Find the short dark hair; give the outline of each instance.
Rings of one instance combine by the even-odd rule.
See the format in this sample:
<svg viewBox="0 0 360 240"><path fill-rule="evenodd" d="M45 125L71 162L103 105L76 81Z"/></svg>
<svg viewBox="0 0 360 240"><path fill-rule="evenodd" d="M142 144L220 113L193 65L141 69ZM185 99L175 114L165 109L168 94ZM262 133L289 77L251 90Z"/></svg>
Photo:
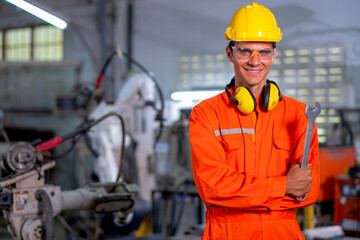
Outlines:
<svg viewBox="0 0 360 240"><path fill-rule="evenodd" d="M230 47L235 46L235 41L231 40L230 40L228 44L228 46L232 52L232 48ZM271 42L273 46L274 50L277 46L277 43L275 42Z"/></svg>

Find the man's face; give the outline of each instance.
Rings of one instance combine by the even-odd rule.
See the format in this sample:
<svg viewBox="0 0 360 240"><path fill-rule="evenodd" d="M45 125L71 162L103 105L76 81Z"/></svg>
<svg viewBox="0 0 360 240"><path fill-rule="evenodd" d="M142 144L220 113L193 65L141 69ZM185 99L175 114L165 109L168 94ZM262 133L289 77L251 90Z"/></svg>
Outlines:
<svg viewBox="0 0 360 240"><path fill-rule="evenodd" d="M235 75L235 84L251 88L257 85L261 87L266 84L266 77L270 69L272 63L275 58L277 51L277 49L274 51L272 43L266 42L235 42L235 45L233 49L226 47L226 51L229 61L233 63L234 67ZM268 55L263 51L269 51L269 50L274 52Z"/></svg>

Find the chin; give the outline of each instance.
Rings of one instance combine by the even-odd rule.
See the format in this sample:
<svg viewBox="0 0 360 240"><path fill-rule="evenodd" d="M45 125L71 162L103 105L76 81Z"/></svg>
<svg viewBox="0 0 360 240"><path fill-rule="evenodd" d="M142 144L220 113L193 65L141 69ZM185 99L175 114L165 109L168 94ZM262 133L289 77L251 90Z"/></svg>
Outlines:
<svg viewBox="0 0 360 240"><path fill-rule="evenodd" d="M248 82L250 86L251 85L257 85L261 83L265 80L266 80L266 77L260 76L262 77L258 76L254 77L255 76L248 78L246 78L246 82Z"/></svg>

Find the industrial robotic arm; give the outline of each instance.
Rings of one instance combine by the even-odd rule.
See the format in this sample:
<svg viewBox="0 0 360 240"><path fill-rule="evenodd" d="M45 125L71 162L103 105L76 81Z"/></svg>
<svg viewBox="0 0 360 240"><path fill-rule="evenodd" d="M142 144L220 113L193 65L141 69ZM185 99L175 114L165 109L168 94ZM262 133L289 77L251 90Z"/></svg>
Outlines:
<svg viewBox="0 0 360 240"><path fill-rule="evenodd" d="M110 112L115 112L122 115L127 126L125 134L118 119L112 118L107 119L94 127L92 131L88 133L92 143L92 147L98 154L96 162L96 172L101 182L115 181L118 175L119 155L123 147L128 148L132 139L139 138L135 140L142 144L146 144L143 133L137 136L137 132L139 128L139 123L144 124L139 117L138 111L141 110L144 115L144 107L155 103L155 87L153 82L149 77L144 74L134 74L130 77L129 77L118 93L117 99L114 104L108 104L104 101L101 101L97 107L92 112L89 117L91 119L95 119ZM122 135L126 138L121 139Z"/></svg>

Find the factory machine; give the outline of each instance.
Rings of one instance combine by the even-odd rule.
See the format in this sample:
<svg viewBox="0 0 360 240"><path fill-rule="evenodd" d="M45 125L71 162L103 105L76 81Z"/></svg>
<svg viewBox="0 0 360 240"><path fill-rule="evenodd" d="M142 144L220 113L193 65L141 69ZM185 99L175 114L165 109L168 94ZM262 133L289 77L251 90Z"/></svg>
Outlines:
<svg viewBox="0 0 360 240"><path fill-rule="evenodd" d="M75 108L80 104L75 99L62 96L57 98L57 111L80 110L85 115L81 126L71 133L42 142L41 140L30 142L21 141L17 142L11 142L3 129L3 112L0 110L0 136L8 143L4 145L0 144L0 167L2 173L0 179L0 206L7 225L8 230L14 239L22 240L45 239L54 239L54 217L63 211L74 210L88 210L111 217L111 226L114 226L116 233L121 235L124 229L124 236L138 228L142 220L149 212L150 204L142 200L140 196L140 189L134 176L136 172L136 166L130 171L124 171L130 163L124 160L129 158L130 151L126 151L132 141L137 136L143 141L147 140L147 135L151 131L137 130L138 126L145 128L153 123L144 124L147 116L142 115L141 122L134 116L149 106L156 111L156 120L161 124L155 142L159 139L162 133L164 104L161 90L153 75L140 64L119 50L112 52L105 63L95 85L95 90L89 93L82 109ZM46 180L50 170L57 166L51 150L67 140L72 140L72 147L67 152L71 151L75 144L83 136L84 141L94 158L95 174L98 180L83 187L68 191L62 191L60 186L48 184ZM102 98L104 93L100 88L105 72L111 61L115 56L126 57L144 73L142 74L133 74L123 85L114 104L108 104ZM155 104L155 90L159 91L160 107Z"/></svg>
<svg viewBox="0 0 360 240"><path fill-rule="evenodd" d="M0 181L0 204L4 217L6 221L8 230L14 239L22 240L45 239L54 239L54 217L63 211L87 209L97 213L111 213L116 212L118 218L119 224L124 224L133 209L138 192L138 187L134 184L128 184L122 181L102 183L94 183L82 188L68 191L62 191L60 187L55 185L47 184L45 180L48 170L55 167L56 162L47 157L48 151L65 141L91 128L95 124L88 124L74 132L63 137L57 137L47 141L37 144L31 144L27 142L18 142L2 147L1 162L2 175Z"/></svg>
<svg viewBox="0 0 360 240"><path fill-rule="evenodd" d="M350 233L348 234L360 236L360 177L355 178L348 175L340 175L335 178L334 201L334 224L342 227L344 231Z"/></svg>
<svg viewBox="0 0 360 240"><path fill-rule="evenodd" d="M177 191L183 185L188 182L192 182L193 180L191 163L190 144L188 128L188 118L189 110L181 110L181 119L168 126L164 127L163 134L155 148L155 152L157 160L156 163L156 186L158 190L173 191ZM196 189L191 188L192 192L197 192Z"/></svg>
<svg viewBox="0 0 360 240"><path fill-rule="evenodd" d="M152 224L154 234L162 232L166 237L186 233L185 235L202 236L203 228L205 207L199 195L193 180L193 175L191 163L191 151L189 135L189 116L192 109L180 109L180 118L172 124L164 127L162 135L155 147L155 151L156 165L154 170L156 179L156 187L152 192L153 214Z"/></svg>
<svg viewBox="0 0 360 240"><path fill-rule="evenodd" d="M321 147L319 152L320 168L320 191L316 204L307 208L305 216L306 226L303 232L307 240L315 240L350 239L359 239L351 237L360 237L360 183L359 168L355 163L355 150L354 146L339 146L335 147ZM316 214L312 213L314 205Z"/></svg>

